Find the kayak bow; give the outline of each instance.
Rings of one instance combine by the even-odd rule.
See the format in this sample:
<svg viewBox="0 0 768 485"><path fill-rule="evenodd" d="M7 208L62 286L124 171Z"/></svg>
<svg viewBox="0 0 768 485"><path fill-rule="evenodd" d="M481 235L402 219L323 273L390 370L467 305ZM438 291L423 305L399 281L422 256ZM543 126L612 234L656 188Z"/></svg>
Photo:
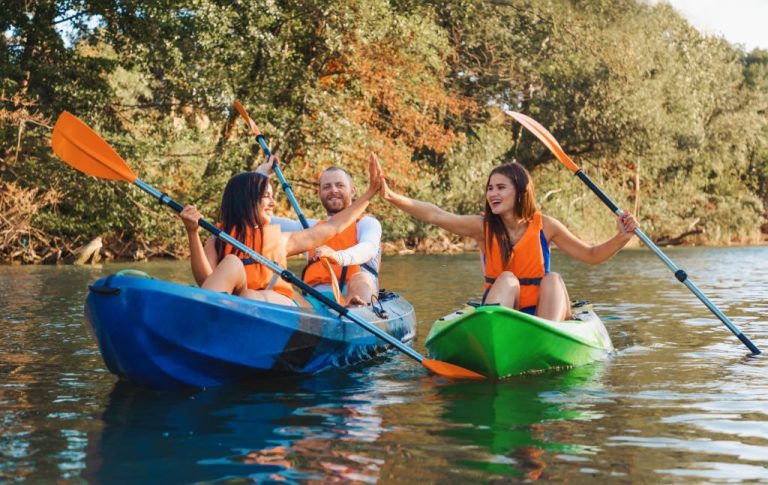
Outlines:
<svg viewBox="0 0 768 485"><path fill-rule="evenodd" d="M614 348L604 325L589 305L574 308L574 320L558 322L547 320L505 307L493 305L475 307L470 306L441 318L434 323L426 341L426 347L433 358L453 363L492 378L499 379L514 375L577 366L605 358Z"/></svg>

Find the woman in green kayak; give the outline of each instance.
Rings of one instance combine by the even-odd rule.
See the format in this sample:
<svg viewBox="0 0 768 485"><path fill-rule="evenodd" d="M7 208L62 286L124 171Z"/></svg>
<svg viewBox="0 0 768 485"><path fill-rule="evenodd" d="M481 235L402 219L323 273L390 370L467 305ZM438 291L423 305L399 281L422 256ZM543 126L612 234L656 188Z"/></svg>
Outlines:
<svg viewBox="0 0 768 485"><path fill-rule="evenodd" d="M485 280L484 304L498 304L551 320L561 321L571 318L569 298L565 284L558 273L550 272L550 246L554 243L566 254L582 262L597 264L609 259L629 242L637 225L635 218L627 212L618 218L618 233L601 244L589 245L574 235L557 219L541 214L535 200L533 181L525 168L518 163L510 163L495 168L490 172L485 193L485 209L483 215L459 215L448 212L431 203L415 200L394 192L388 186L381 170L382 176L380 194L385 200L416 218L458 235L475 239L481 249Z"/></svg>
<svg viewBox="0 0 768 485"><path fill-rule="evenodd" d="M222 195L220 228L238 240L285 269L288 256L300 254L323 244L353 223L362 215L370 200L379 190L378 164L372 156L369 166L370 185L366 193L337 214L327 224L320 224L304 230L283 233L279 225L270 223L275 203L272 187L267 176L256 172L246 172L233 176L229 181ZM190 246L192 271L196 281L202 288L229 293L252 299L287 305L296 305L292 286L267 268L227 244L222 239L211 237L203 247L199 234L198 222L202 216L195 206L189 204L181 211L180 216L186 228Z"/></svg>

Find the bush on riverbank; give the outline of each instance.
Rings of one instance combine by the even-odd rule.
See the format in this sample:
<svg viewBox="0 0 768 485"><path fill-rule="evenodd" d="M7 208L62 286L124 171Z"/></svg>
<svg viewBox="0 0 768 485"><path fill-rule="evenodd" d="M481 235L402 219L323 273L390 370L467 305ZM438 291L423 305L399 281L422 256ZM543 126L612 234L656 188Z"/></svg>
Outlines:
<svg viewBox="0 0 768 485"><path fill-rule="evenodd" d="M637 212L648 235L661 242L718 244L760 240L768 192L768 51L745 51L695 31L667 5L650 6L630 0L527 2L417 2L370 0L284 4L262 1L239 4L202 0L194 4L145 2L141 7L55 1L10 9L0 44L0 177L3 201L0 207L3 261L38 262L55 250L67 251L100 235L114 257L181 256L186 250L182 227L174 216L128 186L86 178L58 161L49 149L50 126L63 109L75 113L110 141L142 178L184 202L194 202L214 218L222 188L232 173L253 168L262 159L257 146L230 103L239 98L282 157L284 174L293 182L297 197L309 216L321 216L313 184L321 169L331 164L349 167L362 186L367 152L377 150L396 189L458 212L477 213L482 209L483 187L491 166L517 159L532 170L542 208L588 240L600 240L616 231L610 212L533 138L499 112L501 107L526 112L551 130L566 150L620 206ZM435 246L437 232L377 201L371 209L384 223L386 240L403 242L410 248ZM18 220L19 199L36 202L26 219ZM285 198L279 212L291 214Z"/></svg>

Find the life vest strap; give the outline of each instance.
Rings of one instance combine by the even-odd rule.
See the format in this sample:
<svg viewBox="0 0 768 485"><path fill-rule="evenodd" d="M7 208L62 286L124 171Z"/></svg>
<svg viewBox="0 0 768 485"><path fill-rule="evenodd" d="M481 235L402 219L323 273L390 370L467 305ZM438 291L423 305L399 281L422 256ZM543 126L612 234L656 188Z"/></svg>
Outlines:
<svg viewBox="0 0 768 485"><path fill-rule="evenodd" d="M280 275L276 273L274 273L267 287L265 288L268 290L272 290L280 279Z"/></svg>
<svg viewBox="0 0 768 485"><path fill-rule="evenodd" d="M521 286L539 286L543 278L519 278L518 281ZM495 283L496 280L497 279L485 276L485 282L491 284Z"/></svg>
<svg viewBox="0 0 768 485"><path fill-rule="evenodd" d="M375 277L378 278L379 275L377 270L367 263L364 263L359 266L364 269L370 273Z"/></svg>
<svg viewBox="0 0 768 485"><path fill-rule="evenodd" d="M272 290L280 279L280 274L274 273L268 285L265 289ZM241 263L245 266L253 264L258 264L257 261L250 257L248 258L241 258Z"/></svg>

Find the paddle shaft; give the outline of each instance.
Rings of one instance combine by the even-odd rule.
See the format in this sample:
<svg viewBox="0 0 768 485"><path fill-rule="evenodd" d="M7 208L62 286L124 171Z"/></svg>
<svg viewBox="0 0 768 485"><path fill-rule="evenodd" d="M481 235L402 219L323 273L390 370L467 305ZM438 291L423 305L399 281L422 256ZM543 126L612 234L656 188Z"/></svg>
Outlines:
<svg viewBox="0 0 768 485"><path fill-rule="evenodd" d="M283 175L278 163L274 162L272 167L282 187L289 199L291 205L297 214L301 224L305 229L309 227L308 223L293 193L291 184L287 182L287 181ZM268 158L273 155L267 144L265 138L262 134L257 134L257 141Z"/></svg>
<svg viewBox="0 0 768 485"><path fill-rule="evenodd" d="M722 313L716 305L710 301L688 277L686 272L669 259L638 227L633 231L641 241L655 253L674 274L677 279L687 287L723 324L755 355L761 354L759 348L746 336L741 331L726 315ZM617 215L621 215L623 211L580 169L573 173L584 182L601 200L613 212Z"/></svg>
<svg viewBox="0 0 768 485"><path fill-rule="evenodd" d="M275 273L279 275L286 281L302 290L338 313L342 317L346 317L352 321L409 356L421 364L425 357L394 337L350 311L349 309L332 300L311 286L307 284L290 271L281 267L245 245L206 220L201 219L197 222L200 226L239 250L247 254L259 263L266 266ZM133 183L163 204L168 206L179 214L184 207L172 199L166 194L161 192L137 178Z"/></svg>

